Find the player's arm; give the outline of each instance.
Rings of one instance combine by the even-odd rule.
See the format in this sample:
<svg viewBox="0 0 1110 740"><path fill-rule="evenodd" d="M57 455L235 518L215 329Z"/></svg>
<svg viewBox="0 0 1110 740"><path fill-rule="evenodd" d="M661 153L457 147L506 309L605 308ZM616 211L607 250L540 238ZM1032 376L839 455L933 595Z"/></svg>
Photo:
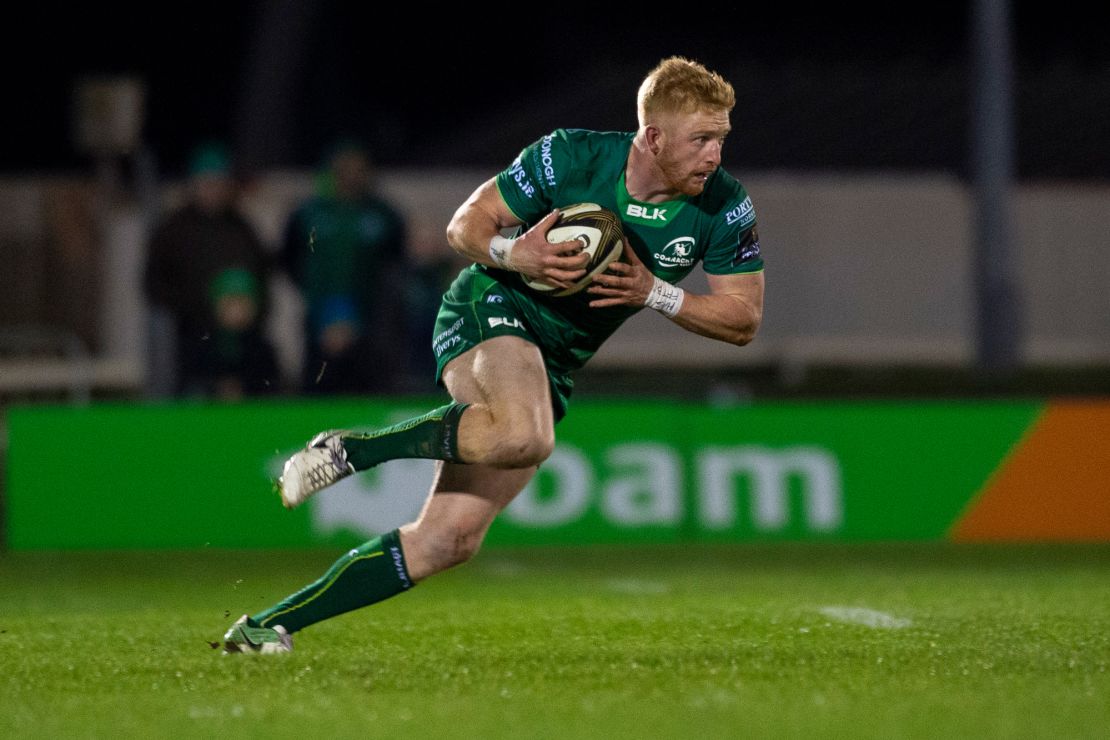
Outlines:
<svg viewBox="0 0 1110 740"><path fill-rule="evenodd" d="M711 338L743 346L754 338L762 319L764 285L763 272L718 275L707 274L710 294L694 294L657 280L642 263L632 249L625 250L630 263L614 262L607 272L596 277L588 291L598 297L589 304L593 307L622 305L647 306L655 308L686 330Z"/></svg>
<svg viewBox="0 0 1110 740"><path fill-rule="evenodd" d="M516 239L507 239L501 236L501 231L522 224L505 202L498 189L495 177L480 186L457 210L447 228L447 239L452 248L471 261L488 266L512 270L560 287L567 287L585 274L584 268L590 258L581 252L582 246L578 241L552 244L547 241L546 234L559 216L558 210L554 210Z"/></svg>
<svg viewBox="0 0 1110 740"><path fill-rule="evenodd" d="M725 275L707 274L710 292L707 296L686 292L678 313L672 317L673 321L683 328L701 335L741 346L753 340L761 323L763 309L764 275L763 271L756 273L745 273Z"/></svg>

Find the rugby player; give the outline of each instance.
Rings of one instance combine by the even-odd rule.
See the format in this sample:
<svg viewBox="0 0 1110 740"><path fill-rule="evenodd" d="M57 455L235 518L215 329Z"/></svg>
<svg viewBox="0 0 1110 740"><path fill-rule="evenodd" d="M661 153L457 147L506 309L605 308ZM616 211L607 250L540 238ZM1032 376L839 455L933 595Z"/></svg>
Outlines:
<svg viewBox="0 0 1110 740"><path fill-rule="evenodd" d="M754 209L744 187L719 166L736 96L729 83L697 62L671 56L644 78L637 96L638 130L625 133L560 128L524 149L510 167L481 185L458 209L446 230L449 244L474 263L462 271L444 297L433 336L438 378L453 400L423 416L370 433L323 431L286 462L280 486L283 503L292 508L341 478L396 458L440 459L433 488L417 520L349 551L315 582L255 615L244 615L224 636L226 652L284 652L292 649L291 634L317 622L394 596L432 575L468 560L478 549L493 519L523 488L554 448L554 426L566 412L572 377L621 323L646 305L690 332L742 346L752 340L761 322L764 282ZM621 216L626 253L583 292L556 298L526 287L524 277L564 287L583 277L588 259L577 242L547 243L546 234L564 207L582 202L598 203ZM700 262L708 277L708 294L693 294L675 285ZM501 235L516 226L515 238Z"/></svg>

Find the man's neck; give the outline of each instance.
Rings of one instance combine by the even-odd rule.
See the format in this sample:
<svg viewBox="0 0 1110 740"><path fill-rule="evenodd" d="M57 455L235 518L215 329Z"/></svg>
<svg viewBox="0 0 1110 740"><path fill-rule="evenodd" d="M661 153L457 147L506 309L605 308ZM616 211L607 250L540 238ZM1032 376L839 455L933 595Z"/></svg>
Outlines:
<svg viewBox="0 0 1110 740"><path fill-rule="evenodd" d="M666 184L661 171L658 167L654 158L650 152L642 130L634 137L626 165L625 174L626 187L630 197L637 201L645 203L658 203L676 199L681 193Z"/></svg>

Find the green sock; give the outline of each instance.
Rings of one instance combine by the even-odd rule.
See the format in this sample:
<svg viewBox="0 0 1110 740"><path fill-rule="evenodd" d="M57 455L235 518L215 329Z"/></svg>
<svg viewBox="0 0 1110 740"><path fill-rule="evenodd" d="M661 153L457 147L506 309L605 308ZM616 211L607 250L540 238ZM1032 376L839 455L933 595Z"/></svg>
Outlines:
<svg viewBox="0 0 1110 740"><path fill-rule="evenodd" d="M370 433L350 432L341 435L350 462L357 471L365 470L387 460L406 458L421 458L445 460L449 462L460 462L458 452L458 426L462 415L469 404L451 403L418 417Z"/></svg>
<svg viewBox="0 0 1110 740"><path fill-rule="evenodd" d="M321 578L266 610L249 618L257 626L270 627L280 624L291 633L318 622L358 608L385 600L413 586L406 567L398 529L371 540L352 550L335 562Z"/></svg>

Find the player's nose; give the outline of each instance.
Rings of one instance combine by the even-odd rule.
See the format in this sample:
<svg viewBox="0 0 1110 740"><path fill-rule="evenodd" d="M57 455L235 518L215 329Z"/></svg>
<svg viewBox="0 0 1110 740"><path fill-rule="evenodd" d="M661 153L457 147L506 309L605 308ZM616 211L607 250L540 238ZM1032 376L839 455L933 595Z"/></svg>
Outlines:
<svg viewBox="0 0 1110 740"><path fill-rule="evenodd" d="M715 167L720 165L723 144L719 141L714 141L707 147L706 154L707 163L712 165Z"/></svg>

